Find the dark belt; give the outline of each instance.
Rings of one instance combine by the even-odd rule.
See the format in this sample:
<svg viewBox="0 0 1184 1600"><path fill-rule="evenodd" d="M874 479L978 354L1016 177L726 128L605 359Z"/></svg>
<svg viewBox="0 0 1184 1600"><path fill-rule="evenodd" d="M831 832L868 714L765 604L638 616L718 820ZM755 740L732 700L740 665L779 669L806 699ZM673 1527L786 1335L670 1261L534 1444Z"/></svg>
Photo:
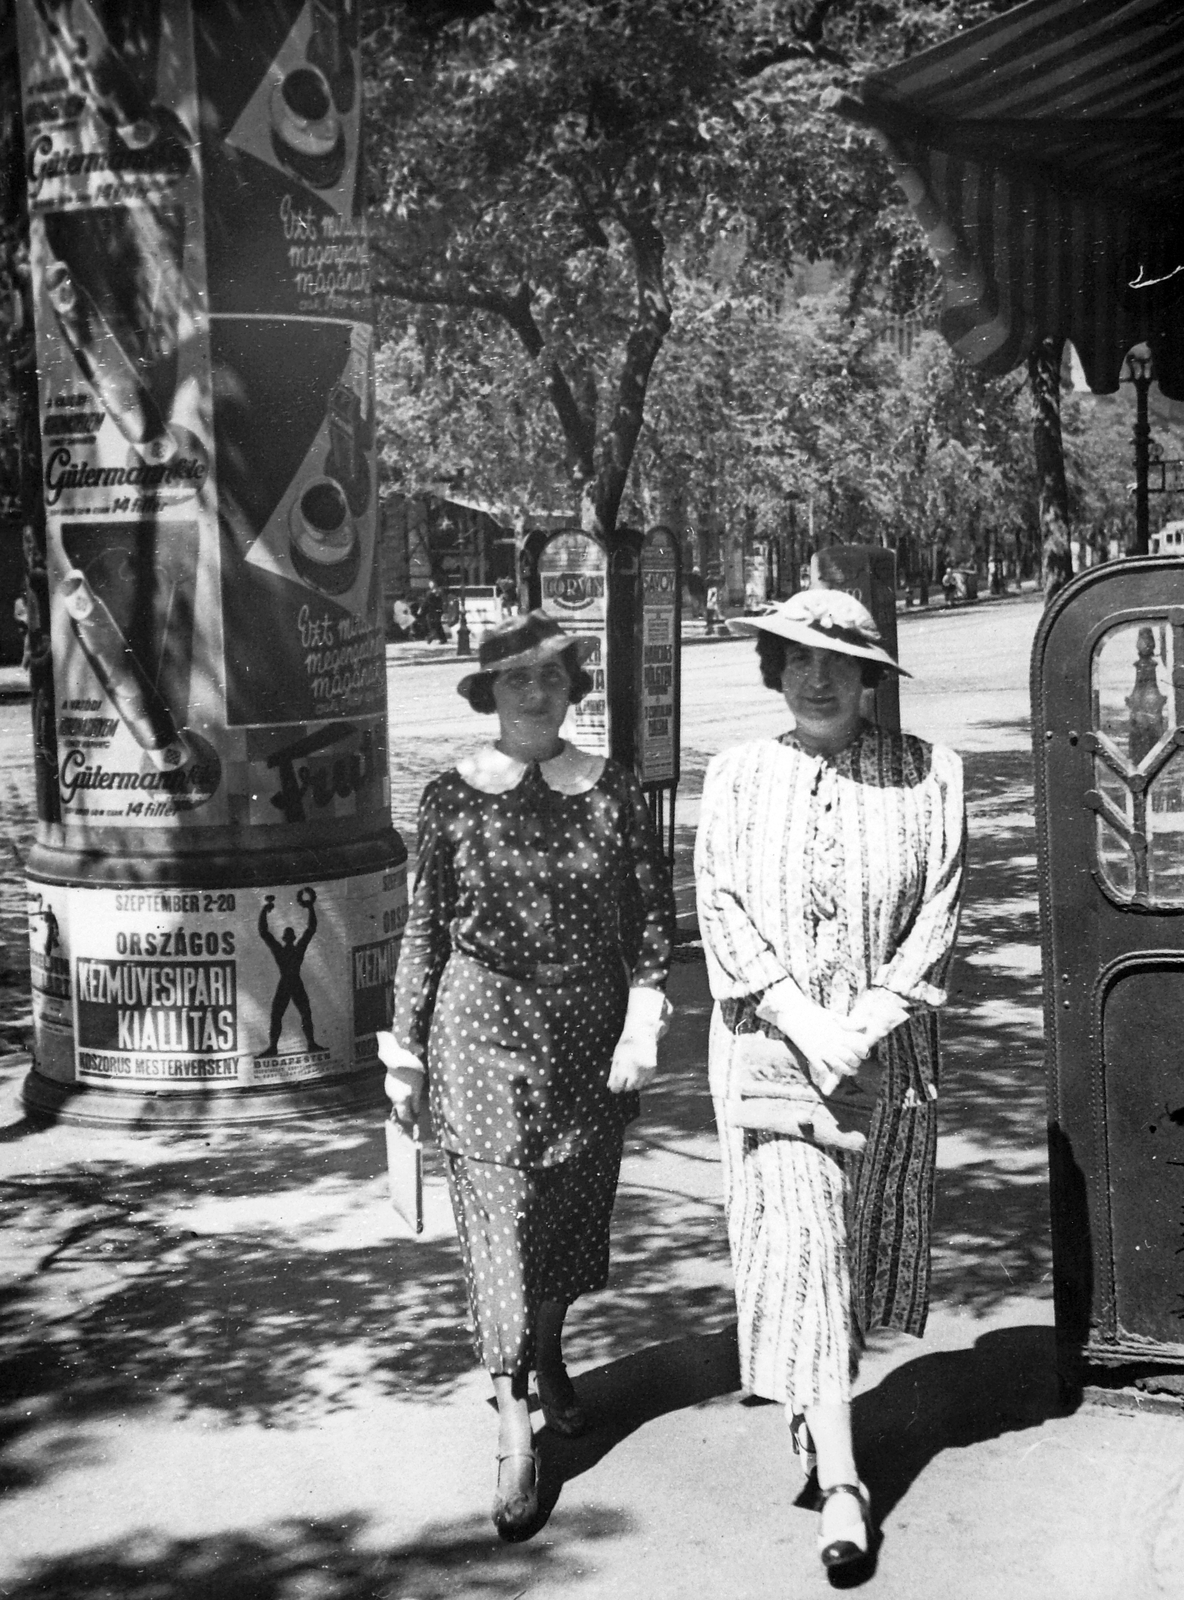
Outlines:
<svg viewBox="0 0 1184 1600"><path fill-rule="evenodd" d="M484 957L458 946L458 952L498 975L520 982L543 988L558 988L573 982L586 981L595 974L595 969L586 962L574 963L540 963L519 965L495 964Z"/></svg>

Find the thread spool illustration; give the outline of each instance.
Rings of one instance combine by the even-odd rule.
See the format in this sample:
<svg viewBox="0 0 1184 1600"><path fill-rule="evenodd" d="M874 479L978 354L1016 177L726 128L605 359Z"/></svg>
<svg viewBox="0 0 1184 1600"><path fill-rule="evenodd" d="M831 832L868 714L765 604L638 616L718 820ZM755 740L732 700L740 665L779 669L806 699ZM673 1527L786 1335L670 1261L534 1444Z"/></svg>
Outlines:
<svg viewBox="0 0 1184 1600"><path fill-rule="evenodd" d="M180 173L190 167L189 136L174 112L151 99L148 87L110 45L102 23L88 0L73 0L65 7L57 6L50 0L34 0L36 8L70 75L95 112L108 125L127 149L140 151L158 145L162 167ZM160 19L145 11L145 18L154 25L154 48L159 45Z"/></svg>
<svg viewBox="0 0 1184 1600"><path fill-rule="evenodd" d="M329 82L319 68L309 65L293 69L273 89L270 102L272 148L280 163L313 188L326 189L335 187L341 179L346 155L344 129L334 105Z"/></svg>
<svg viewBox="0 0 1184 1600"><path fill-rule="evenodd" d="M170 461L178 447L153 397L139 377L136 368L91 296L75 279L64 261L51 259L44 272L44 286L66 344L107 415L145 461L155 464Z"/></svg>
<svg viewBox="0 0 1184 1600"><path fill-rule="evenodd" d="M289 517L290 555L294 568L302 579L325 594L341 595L351 588L357 578L361 560L361 541L341 485L330 477L318 477L307 484L293 505Z"/></svg>
<svg viewBox="0 0 1184 1600"><path fill-rule="evenodd" d="M162 771L178 769L193 757L190 746L178 728L170 710L157 691L105 603L93 591L84 572L76 568L65 575L58 588L76 638L90 666L122 721L154 767Z"/></svg>

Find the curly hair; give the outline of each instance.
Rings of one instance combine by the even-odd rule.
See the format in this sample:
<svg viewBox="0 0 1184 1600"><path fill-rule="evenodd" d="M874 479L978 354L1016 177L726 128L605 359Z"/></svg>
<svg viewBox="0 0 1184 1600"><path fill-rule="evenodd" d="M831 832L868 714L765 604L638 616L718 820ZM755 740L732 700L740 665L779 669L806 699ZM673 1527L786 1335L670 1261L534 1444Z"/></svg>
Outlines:
<svg viewBox="0 0 1184 1600"><path fill-rule="evenodd" d="M761 631L756 634L756 646L763 685L779 694L782 690L782 681L786 660L786 640L768 631ZM888 669L876 662L860 658L852 658L859 660L863 688L875 688L887 674Z"/></svg>
<svg viewBox="0 0 1184 1600"><path fill-rule="evenodd" d="M593 680L580 661L577 648L574 644L566 647L557 657L565 667L569 682L569 704L578 704L593 687ZM496 710L493 690L496 673L483 671L475 676L466 696L473 710L483 714L493 714Z"/></svg>

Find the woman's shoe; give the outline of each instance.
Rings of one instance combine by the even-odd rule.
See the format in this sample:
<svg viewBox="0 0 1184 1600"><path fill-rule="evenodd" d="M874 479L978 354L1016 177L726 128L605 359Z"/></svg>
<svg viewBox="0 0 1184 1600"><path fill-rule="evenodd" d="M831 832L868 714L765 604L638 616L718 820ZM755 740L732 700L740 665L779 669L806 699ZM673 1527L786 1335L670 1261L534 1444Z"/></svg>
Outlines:
<svg viewBox="0 0 1184 1600"><path fill-rule="evenodd" d="M816 1457L813 1440L803 1413L794 1413L788 1418L792 1451L800 1464L804 1477L808 1478L816 1469Z"/></svg>
<svg viewBox="0 0 1184 1600"><path fill-rule="evenodd" d="M843 1538L827 1540L819 1533L819 1549L822 1566L829 1571L849 1566L867 1559L871 1550L872 1532L870 1505L866 1489L862 1484L839 1483L821 1491L821 1510L837 1494L844 1493L853 1497L859 1506L863 1528L863 1545L852 1540Z"/></svg>
<svg viewBox="0 0 1184 1600"><path fill-rule="evenodd" d="M491 1517L499 1536L507 1542L515 1542L529 1537L535 1530L539 1514L538 1493L538 1481L539 1473L537 1452L532 1448L501 1453L496 1456L498 1479ZM502 1465L505 1461L530 1460L531 1470L529 1487L517 1487L509 1494L503 1495L501 1485Z"/></svg>
<svg viewBox="0 0 1184 1600"><path fill-rule="evenodd" d="M549 1379L541 1372L536 1372L536 1385L541 1408L546 1425L556 1434L566 1438L573 1438L582 1435L588 1428L588 1416L579 1402L565 1367L561 1367L562 1378L559 1384L553 1387Z"/></svg>

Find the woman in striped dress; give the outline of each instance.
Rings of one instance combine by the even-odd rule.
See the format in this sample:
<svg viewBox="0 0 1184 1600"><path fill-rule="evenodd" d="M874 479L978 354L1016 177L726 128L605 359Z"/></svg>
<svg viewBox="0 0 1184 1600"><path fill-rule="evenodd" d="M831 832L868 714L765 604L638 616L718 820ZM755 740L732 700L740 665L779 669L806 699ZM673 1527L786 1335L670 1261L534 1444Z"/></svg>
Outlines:
<svg viewBox="0 0 1184 1600"><path fill-rule="evenodd" d="M752 741L716 756L707 770L696 851L699 917L714 999L709 1070L722 1147L727 1217L736 1284L742 1381L748 1391L785 1404L795 1446L808 1467L815 1451L822 1504L820 1551L827 1568L862 1561L871 1545L870 1507L852 1455L850 1395L866 1330L881 1326L921 1335L927 1316L939 1066L937 1019L957 926L964 854L961 765L953 751L871 725L861 717L862 690L897 670L866 608L840 591L810 589L763 617L729 626L756 635L763 682L784 695L795 726L783 738Z"/></svg>

